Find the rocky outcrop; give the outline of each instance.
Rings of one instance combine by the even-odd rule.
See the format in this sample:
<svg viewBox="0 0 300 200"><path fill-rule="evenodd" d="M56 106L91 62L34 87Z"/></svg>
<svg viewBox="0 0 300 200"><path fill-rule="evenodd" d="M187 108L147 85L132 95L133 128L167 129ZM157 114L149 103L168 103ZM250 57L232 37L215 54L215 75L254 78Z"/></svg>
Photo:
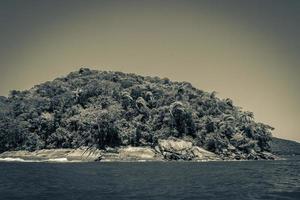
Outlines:
<svg viewBox="0 0 300 200"><path fill-rule="evenodd" d="M94 149L92 148L90 149L86 147L81 147L83 148L73 149L51 149L37 150L32 152L28 151L8 151L1 154L0 153L0 158L5 159L3 158L20 159L26 161L48 161L50 162L61 161L68 162L66 161L81 162L95 161L98 160L101 156L101 151L98 149Z"/></svg>
<svg viewBox="0 0 300 200"><path fill-rule="evenodd" d="M154 160L158 160L162 158L158 155L156 153L152 148L148 147L132 147L128 146L130 147L123 148L119 150L119 158L122 160L149 160L147 161Z"/></svg>
<svg viewBox="0 0 300 200"><path fill-rule="evenodd" d="M247 156L243 154L236 154L236 149L233 147L231 151L227 151L227 155L225 157L206 150L198 146L195 146L191 141L170 137L172 138L158 140L158 145L153 148L149 146L137 147L128 146L116 148L109 148L102 150L95 148L82 147L77 149L57 149L37 150L32 152L26 151L8 151L0 154L0 159L6 161L12 160L15 161L38 161L53 162L57 161L62 162L81 162L104 161L168 161L172 160L185 161L205 161L228 160L253 160L262 159L273 160L279 158L268 152L255 152L253 149Z"/></svg>
<svg viewBox="0 0 300 200"><path fill-rule="evenodd" d="M192 142L179 139L175 138L170 138L166 140L159 140L158 142L158 146L156 149L160 151L160 152L166 160L198 160L196 161L205 160L220 160L220 158L215 154L197 146L193 146Z"/></svg>
<svg viewBox="0 0 300 200"><path fill-rule="evenodd" d="M71 152L66 155L67 160L70 161L96 161L100 159L101 159L102 154L101 150L94 148L90 148L85 147L77 149L71 151Z"/></svg>
<svg viewBox="0 0 300 200"><path fill-rule="evenodd" d="M26 151L8 151L0 154L0 158L4 161L36 161L53 162L57 161L70 162L81 162L104 161L141 161L139 160L148 161L157 161L162 160L162 156L156 153L155 150L149 147L136 147L126 146L128 147L116 148L117 149L110 148L106 150L101 150L93 148L84 147L76 149L57 149L41 150L37 150L32 152Z"/></svg>
<svg viewBox="0 0 300 200"><path fill-rule="evenodd" d="M22 159L26 161L27 160L45 161L49 161L61 160L62 158L66 159L66 155L67 155L74 150L71 149L45 149L41 150L37 150L32 152L26 151L8 151L1 154L0 153L0 158L15 158Z"/></svg>
<svg viewBox="0 0 300 200"><path fill-rule="evenodd" d="M202 148L195 146L193 148L192 146L191 153L193 154L194 158L194 160L201 161L218 160L222 160L215 154L216 153L210 152Z"/></svg>

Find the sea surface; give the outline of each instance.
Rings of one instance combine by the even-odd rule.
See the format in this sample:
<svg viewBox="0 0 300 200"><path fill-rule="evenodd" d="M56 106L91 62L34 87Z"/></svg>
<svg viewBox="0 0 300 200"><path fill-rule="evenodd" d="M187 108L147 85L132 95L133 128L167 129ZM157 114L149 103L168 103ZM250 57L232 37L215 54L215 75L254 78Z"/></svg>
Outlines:
<svg viewBox="0 0 300 200"><path fill-rule="evenodd" d="M168 199L172 200L187 199L222 199L227 200L236 199L240 200L247 199L295 199L300 200L300 158L299 156L289 160L268 161L212 162L140 162L130 163L126 162L88 163L48 163L0 162L0 200L17 200L21 199L36 200L75 200L79 199L88 200L130 200L137 199L141 200L154 199Z"/></svg>

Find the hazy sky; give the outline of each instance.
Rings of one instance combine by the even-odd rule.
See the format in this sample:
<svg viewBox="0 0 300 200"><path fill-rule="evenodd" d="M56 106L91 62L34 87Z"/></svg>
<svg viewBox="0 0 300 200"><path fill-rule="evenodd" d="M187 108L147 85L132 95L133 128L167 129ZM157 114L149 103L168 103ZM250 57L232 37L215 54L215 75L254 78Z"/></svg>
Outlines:
<svg viewBox="0 0 300 200"><path fill-rule="evenodd" d="M300 141L300 72L300 0L263 0L217 1L213 0L201 1L166 1L145 1L141 0L131 1L102 1L26 0L0 0L0 95L7 95L10 89L28 89L34 85L66 74L83 66L101 70L112 70L164 77L174 80L191 82L195 87L208 91L217 91L219 97L231 97L237 105L254 112L256 120L275 126L274 136Z"/></svg>

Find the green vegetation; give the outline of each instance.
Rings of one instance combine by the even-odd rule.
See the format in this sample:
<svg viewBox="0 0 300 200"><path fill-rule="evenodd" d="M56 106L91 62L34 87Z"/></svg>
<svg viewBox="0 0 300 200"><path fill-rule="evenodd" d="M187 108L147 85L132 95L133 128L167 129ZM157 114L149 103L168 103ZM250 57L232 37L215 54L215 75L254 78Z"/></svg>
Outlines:
<svg viewBox="0 0 300 200"><path fill-rule="evenodd" d="M270 150L269 143L272 127L261 123L255 123L252 112L244 112L229 99L222 100L216 97L214 92L210 93L194 88L189 82L173 82L166 78L162 79L157 77L146 77L118 72L97 71L83 68L78 71L71 73L65 77L38 85L29 90L23 91L11 91L8 98L0 97L0 152L11 150L32 150L48 148L76 148L82 146L87 146L100 148L113 147L124 145L143 146L149 146L154 147L159 139L164 139L169 137L190 138L194 144L221 155L227 156L231 150L238 156Z"/></svg>

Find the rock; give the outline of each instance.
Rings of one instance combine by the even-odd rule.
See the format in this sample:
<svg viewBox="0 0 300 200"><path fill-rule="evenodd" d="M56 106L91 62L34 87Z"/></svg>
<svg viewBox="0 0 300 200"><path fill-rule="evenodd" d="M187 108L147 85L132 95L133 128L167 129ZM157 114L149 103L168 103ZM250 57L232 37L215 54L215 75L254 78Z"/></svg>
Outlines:
<svg viewBox="0 0 300 200"><path fill-rule="evenodd" d="M118 153L118 152L117 148L107 147L105 149L105 153Z"/></svg>
<svg viewBox="0 0 300 200"><path fill-rule="evenodd" d="M220 159L215 153L211 152L199 147L195 146L191 149L191 151L195 158L193 159L198 160L220 160Z"/></svg>
<svg viewBox="0 0 300 200"><path fill-rule="evenodd" d="M75 149L70 152L66 157L68 161L93 161L100 160L102 155L102 154L101 150L95 148L81 147L82 148Z"/></svg>
<svg viewBox="0 0 300 200"><path fill-rule="evenodd" d="M256 145L256 141L248 139L248 140L245 141L245 143L238 145L238 148L243 150L249 152L253 149L254 149L255 145Z"/></svg>
<svg viewBox="0 0 300 200"><path fill-rule="evenodd" d="M51 149L39 150L31 152L27 151L10 151L0 154L0 158L9 159L37 160L38 161L74 161L78 162L103 161L138 161L142 160L149 161L174 160L192 160L199 161L237 159L237 160L252 159L250 160L259 159L278 159L273 154L266 152L257 152L253 150L247 154L244 152L236 150L234 152L224 149L223 154L218 155L212 152L206 150L198 146L193 146L192 142L186 140L170 137L172 138L158 140L158 145L153 148L149 146L143 147L133 147L131 146L116 148L107 147L104 151L96 148L83 147L76 149Z"/></svg>
<svg viewBox="0 0 300 200"><path fill-rule="evenodd" d="M161 153L160 148L159 150L159 146L155 146L154 148L157 153Z"/></svg>
<svg viewBox="0 0 300 200"><path fill-rule="evenodd" d="M168 152L164 152L163 155L166 160L191 160L194 158L190 155L192 154L185 153L187 154L179 154Z"/></svg>
<svg viewBox="0 0 300 200"><path fill-rule="evenodd" d="M128 146L130 147L123 148L119 150L119 158L122 160L156 160L156 154L154 150L148 147L134 147Z"/></svg>
<svg viewBox="0 0 300 200"><path fill-rule="evenodd" d="M280 158L276 156L269 152L262 152L258 155L263 159L272 160L276 160Z"/></svg>
<svg viewBox="0 0 300 200"><path fill-rule="evenodd" d="M103 152L103 153L100 158L102 158L96 161L118 161L120 160L119 155L119 153Z"/></svg>
<svg viewBox="0 0 300 200"><path fill-rule="evenodd" d="M161 151L173 152L176 153L180 154L187 151L187 150L191 149L193 145L192 144L191 142L186 141L175 138L170 138L172 139L164 140L158 140L158 145Z"/></svg>
<svg viewBox="0 0 300 200"><path fill-rule="evenodd" d="M65 156L66 155L71 152L71 149L42 149L44 150L39 150L32 152L33 154L34 155L41 158L50 159L64 158Z"/></svg>
<svg viewBox="0 0 300 200"><path fill-rule="evenodd" d="M193 146L191 142L175 138L170 138L166 140L158 140L158 145L161 152L165 159L170 160L190 160L194 157L193 156L190 151L192 147Z"/></svg>
<svg viewBox="0 0 300 200"><path fill-rule="evenodd" d="M45 149L41 150L37 150L32 152L26 151L8 151L1 154L0 153L0 158L19 158L25 160L31 160L44 161L56 159L66 158L67 153L68 154L73 150L71 149Z"/></svg>
<svg viewBox="0 0 300 200"><path fill-rule="evenodd" d="M22 151L7 151L0 154L0 158L19 158L24 159L29 156L30 151L29 153L29 151L25 151L21 150Z"/></svg>
<svg viewBox="0 0 300 200"><path fill-rule="evenodd" d="M10 151L0 154L0 158L19 158L25 160L49 161L61 160L68 161L93 161L98 160L101 156L101 150L95 148L91 148L84 147L77 149L49 149L37 150L32 152L26 151Z"/></svg>
<svg viewBox="0 0 300 200"><path fill-rule="evenodd" d="M215 154L197 146L193 146L192 142L175 138L170 138L166 140L159 140L158 142L158 146L160 151L166 160L196 160L198 161L201 160L219 160L220 158Z"/></svg>
<svg viewBox="0 0 300 200"><path fill-rule="evenodd" d="M247 155L247 159L250 160L257 160L258 158L258 156L256 152L252 149L251 149L249 154Z"/></svg>

